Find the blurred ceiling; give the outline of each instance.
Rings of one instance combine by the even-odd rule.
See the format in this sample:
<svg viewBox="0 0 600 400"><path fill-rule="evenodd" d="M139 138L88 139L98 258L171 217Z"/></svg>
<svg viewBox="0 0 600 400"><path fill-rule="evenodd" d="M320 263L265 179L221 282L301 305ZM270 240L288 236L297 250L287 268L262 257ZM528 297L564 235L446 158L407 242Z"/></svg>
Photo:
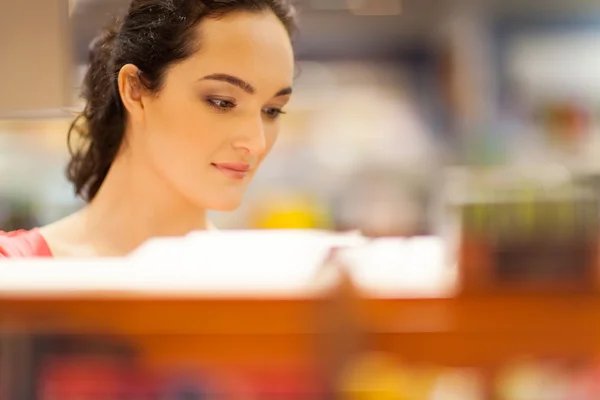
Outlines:
<svg viewBox="0 0 600 400"><path fill-rule="evenodd" d="M467 9L480 9L496 15L515 17L535 15L585 15L599 10L599 0L296 0L301 16L301 31L296 42L296 50L299 58L303 59L368 56L373 57L394 55L428 43L434 43L444 34L442 29L448 17ZM73 37L75 42L75 56L78 64L85 64L88 45L98 30L108 22L113 16L122 14L127 8L129 0L72 0Z"/></svg>

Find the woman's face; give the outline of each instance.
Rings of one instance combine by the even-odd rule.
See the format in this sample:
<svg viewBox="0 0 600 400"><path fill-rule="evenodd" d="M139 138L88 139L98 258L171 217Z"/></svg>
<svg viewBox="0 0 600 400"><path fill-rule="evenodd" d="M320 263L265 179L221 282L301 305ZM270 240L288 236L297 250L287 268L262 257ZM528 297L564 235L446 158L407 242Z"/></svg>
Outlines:
<svg viewBox="0 0 600 400"><path fill-rule="evenodd" d="M186 60L171 67L166 73L164 84L158 95L143 96L143 120L141 132L134 140L136 153L174 190L198 207L225 211L237 208L250 181L277 138L280 127L279 117L290 97L294 71L294 57L288 33L274 14L266 13L232 13L220 19L206 19L197 27L200 40L199 50Z"/></svg>

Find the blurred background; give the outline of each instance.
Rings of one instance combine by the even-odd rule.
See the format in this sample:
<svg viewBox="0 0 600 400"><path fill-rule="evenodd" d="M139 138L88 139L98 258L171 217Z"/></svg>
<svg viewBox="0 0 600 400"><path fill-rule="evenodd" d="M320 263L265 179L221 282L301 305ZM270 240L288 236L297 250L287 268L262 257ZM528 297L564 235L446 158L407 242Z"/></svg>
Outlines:
<svg viewBox="0 0 600 400"><path fill-rule="evenodd" d="M594 0L361 0L300 0L301 31L296 40L299 74L279 142L252 185L243 207L234 213L213 215L214 221L220 228L357 228L376 233L408 235L437 233L444 228L443 192L448 187L448 166L467 166L558 163L572 166L582 173L592 174L600 159L598 123L600 76L600 5ZM84 74L88 44L100 28L127 7L127 0L40 0L41 7L5 1L0 2L2 77L0 100L0 229L30 228L56 220L81 206L63 175L67 159L66 132L72 117L64 108L77 109L78 82Z"/></svg>

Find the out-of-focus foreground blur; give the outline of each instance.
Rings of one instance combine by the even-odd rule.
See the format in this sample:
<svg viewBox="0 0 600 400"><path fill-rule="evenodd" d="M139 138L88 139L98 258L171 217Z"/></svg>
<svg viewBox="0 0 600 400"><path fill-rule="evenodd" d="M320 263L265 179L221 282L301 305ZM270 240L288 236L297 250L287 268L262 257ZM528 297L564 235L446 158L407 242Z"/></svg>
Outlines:
<svg viewBox="0 0 600 400"><path fill-rule="evenodd" d="M213 214L214 224L225 230L209 237L200 233L180 241L150 244L126 260L84 261L5 261L0 267L0 400L63 399L374 399L417 400L600 400L600 260L598 253L600 230L600 1L591 0L300 0L301 32L295 43L299 73L277 145L262 167L238 212ZM50 223L82 207L65 178L67 128L81 105L77 95L90 41L107 21L127 8L127 0L0 0L0 230L28 229ZM333 236L325 231L356 231L366 235Z"/></svg>

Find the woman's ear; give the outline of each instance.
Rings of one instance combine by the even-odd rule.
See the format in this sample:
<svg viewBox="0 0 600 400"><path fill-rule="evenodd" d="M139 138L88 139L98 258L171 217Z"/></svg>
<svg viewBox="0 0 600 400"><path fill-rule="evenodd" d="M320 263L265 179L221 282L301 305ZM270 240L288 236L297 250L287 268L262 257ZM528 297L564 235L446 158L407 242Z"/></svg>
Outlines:
<svg viewBox="0 0 600 400"><path fill-rule="evenodd" d="M132 64L125 64L120 70L118 76L118 84L119 92L123 105L127 110L132 121L137 124L142 124L144 119L144 108L142 100L142 96L144 88L140 78L140 71L138 67Z"/></svg>

